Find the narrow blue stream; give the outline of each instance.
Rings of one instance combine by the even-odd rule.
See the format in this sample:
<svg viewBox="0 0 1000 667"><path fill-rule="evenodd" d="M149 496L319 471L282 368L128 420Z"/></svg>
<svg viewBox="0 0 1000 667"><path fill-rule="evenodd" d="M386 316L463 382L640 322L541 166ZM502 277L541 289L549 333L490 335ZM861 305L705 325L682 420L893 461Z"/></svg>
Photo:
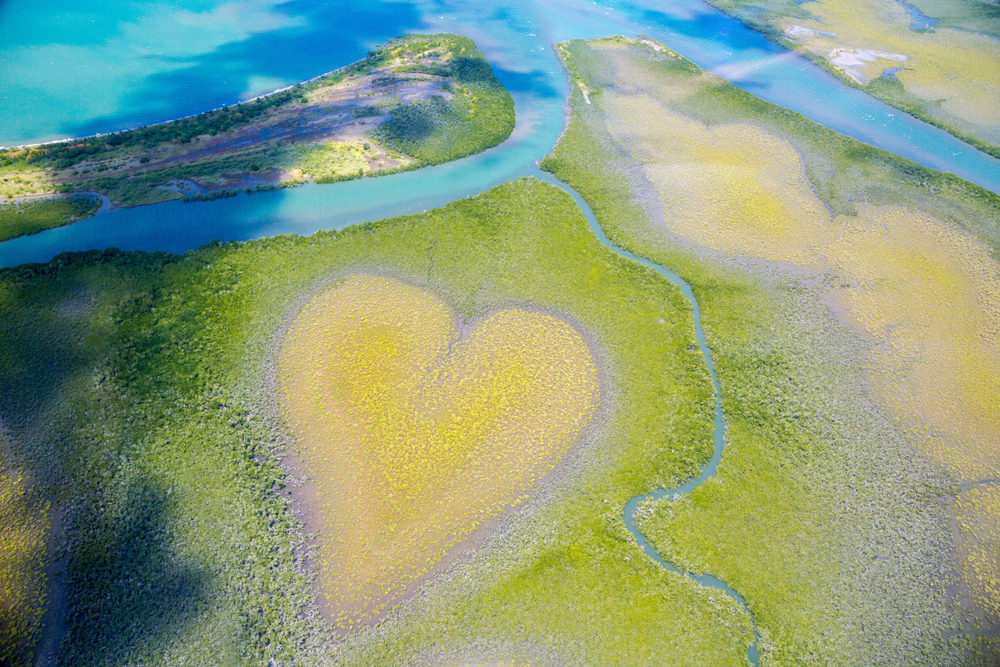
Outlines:
<svg viewBox="0 0 1000 667"><path fill-rule="evenodd" d="M626 526L644 552L663 568L682 575L702 585L720 590L733 599L745 610L753 622L753 615L746 603L745 598L721 580L709 574L697 575L682 571L662 558L651 545L635 524L637 510L641 503L652 498L661 499L669 496L676 499L691 492L716 475L725 444L725 428L721 400L721 390L702 324L699 304L689 284L674 272L647 259L638 256L613 244L605 235L591 208L574 189L548 173L536 170L535 177L567 192L574 200L584 213L592 231L600 242L615 253L653 269L676 286L691 303L696 339L711 379L715 398L713 439L714 443L713 457L707 464L701 467L699 476L671 489L659 489L649 493L635 496L624 506L623 517ZM748 659L754 665L758 665L759 655L757 647L760 637L754 624L754 643L748 647Z"/></svg>

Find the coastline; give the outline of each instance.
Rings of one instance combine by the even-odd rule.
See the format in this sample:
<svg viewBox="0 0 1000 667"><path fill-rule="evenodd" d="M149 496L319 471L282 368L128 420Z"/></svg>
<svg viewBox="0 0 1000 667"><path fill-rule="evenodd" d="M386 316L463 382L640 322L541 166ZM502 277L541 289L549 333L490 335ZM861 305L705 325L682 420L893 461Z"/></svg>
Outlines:
<svg viewBox="0 0 1000 667"><path fill-rule="evenodd" d="M90 217L81 211L69 216L47 197L95 191L120 209L175 200L195 201L295 186L308 181L324 184L415 169L476 154L500 144L510 136L515 124L512 96L496 78L487 59L469 38L448 34L399 37L370 52L366 58L251 100L171 121L121 132L0 150L0 199L0 238L9 226L8 239ZM29 211L14 208L36 200Z"/></svg>
<svg viewBox="0 0 1000 667"><path fill-rule="evenodd" d="M0 152L66 143L84 141L91 139L112 136L140 129L156 127L194 118L204 114L210 113L251 103L303 86L318 80L341 72L366 61L366 57L310 78L242 101L211 108L195 113L168 119L149 125L140 125L133 127L127 127L113 132L97 133L75 137L69 137L34 143L8 146L0 145ZM408 37L413 36L409 34L400 37Z"/></svg>

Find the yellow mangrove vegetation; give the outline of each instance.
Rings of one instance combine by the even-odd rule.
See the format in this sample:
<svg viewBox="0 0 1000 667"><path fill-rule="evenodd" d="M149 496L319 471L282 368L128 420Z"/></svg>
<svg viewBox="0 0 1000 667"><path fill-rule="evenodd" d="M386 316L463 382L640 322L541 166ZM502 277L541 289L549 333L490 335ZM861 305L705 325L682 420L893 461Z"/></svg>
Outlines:
<svg viewBox="0 0 1000 667"><path fill-rule="evenodd" d="M870 355L873 381L878 385L885 401L914 441L965 481L1000 476L1000 410L996 409L1000 390L1000 268L982 242L941 220L906 207L858 205L858 216L839 216L831 223L836 233L822 252L821 268L830 268L850 286L833 289L835 299L876 343Z"/></svg>
<svg viewBox="0 0 1000 667"><path fill-rule="evenodd" d="M303 460L316 483L322 524L320 579L335 622L343 628L377 616L424 576L456 544L492 518L523 501L535 482L554 468L589 421L598 399L597 365L579 331L555 316L513 308L492 313L470 327L460 324L450 307L435 295L386 277L354 275L315 297L293 321L283 347L280 364L282 394L291 427L303 449Z"/></svg>
<svg viewBox="0 0 1000 667"><path fill-rule="evenodd" d="M657 187L672 231L678 235L727 252L765 256L775 261L790 262L799 258L812 240L822 231L826 211L821 201L813 194L794 148L786 142L750 125L736 124L711 129L682 115L662 108L646 95L636 90L612 97L614 113L609 115L609 126L614 136L634 147L647 175Z"/></svg>

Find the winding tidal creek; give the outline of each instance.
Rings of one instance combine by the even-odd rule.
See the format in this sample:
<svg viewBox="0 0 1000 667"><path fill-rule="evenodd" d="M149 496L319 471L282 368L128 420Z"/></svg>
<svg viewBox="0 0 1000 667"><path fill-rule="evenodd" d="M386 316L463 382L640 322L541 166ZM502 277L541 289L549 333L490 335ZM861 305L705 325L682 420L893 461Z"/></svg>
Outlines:
<svg viewBox="0 0 1000 667"><path fill-rule="evenodd" d="M691 492L716 475L725 445L725 424L722 410L721 391L701 320L699 304L689 284L675 273L666 268L614 245L603 232L591 208L575 190L550 174L538 171L536 177L567 192L584 212L591 229L602 244L613 252L652 269L678 287L691 304L696 340L712 382L715 403L713 436L714 444L713 456L707 464L701 467L699 476L671 489L660 489L633 497L624 507L622 520L640 548L661 567L684 576L704 586L720 590L739 604L753 620L753 615L746 603L745 598L720 579L709 574L698 575L682 571L662 558L651 545L635 524L636 514L640 504L650 499L661 499L669 496L675 500ZM748 659L754 665L758 665L759 653L757 646L759 635L754 624L754 643L748 647Z"/></svg>

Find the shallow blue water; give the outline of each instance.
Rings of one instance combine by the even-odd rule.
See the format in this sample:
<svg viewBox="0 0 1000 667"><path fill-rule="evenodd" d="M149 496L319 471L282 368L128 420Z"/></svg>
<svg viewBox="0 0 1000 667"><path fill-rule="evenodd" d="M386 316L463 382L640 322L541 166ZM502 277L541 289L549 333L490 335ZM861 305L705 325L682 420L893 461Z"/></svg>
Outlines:
<svg viewBox="0 0 1000 667"><path fill-rule="evenodd" d="M913 30L928 30L932 29L933 24L939 22L925 15L917 8L904 2L899 2L911 15L912 22L908 29Z"/></svg>
<svg viewBox="0 0 1000 667"><path fill-rule="evenodd" d="M288 232L304 234L442 205L530 172L555 143L562 128L567 82L550 44L564 39L642 33L656 37L686 57L765 99L793 109L836 130L935 168L949 171L1000 192L1000 163L935 129L843 85L802 58L781 49L698 0L677 0L667 3L586 0L453 2L368 0L350 3L340 0L194 0L138 3L122 0L82 5L61 0L43 5L25 0L0 1L0 143L13 144L116 129L193 113L318 74L363 56L367 48L388 37L409 31L452 31L475 38L514 97L518 121L514 136L499 148L459 162L389 177L192 204L170 204L111 212L71 226L0 244L0 266L47 260L60 251L109 247L182 251L214 240L242 240Z"/></svg>

